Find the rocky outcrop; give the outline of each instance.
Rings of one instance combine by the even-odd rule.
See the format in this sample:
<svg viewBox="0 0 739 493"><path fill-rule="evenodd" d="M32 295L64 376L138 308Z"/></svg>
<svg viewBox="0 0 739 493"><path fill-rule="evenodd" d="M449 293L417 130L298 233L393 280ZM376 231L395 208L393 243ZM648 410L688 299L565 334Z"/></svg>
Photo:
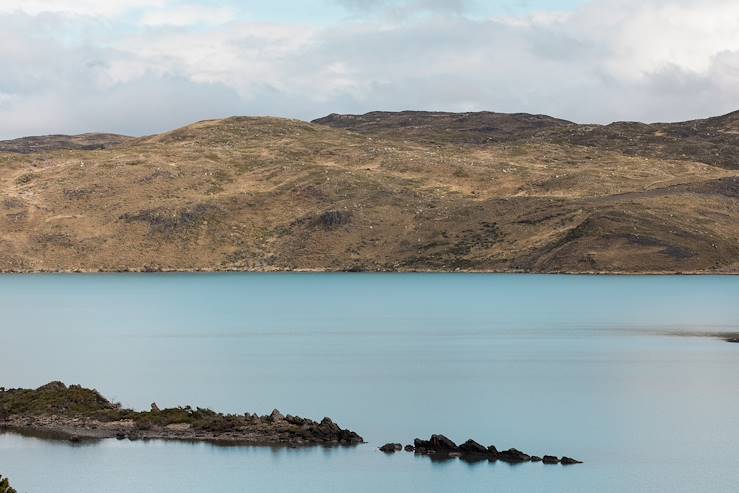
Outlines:
<svg viewBox="0 0 739 493"><path fill-rule="evenodd" d="M402 450L402 445L399 443L388 443L378 448L381 451L387 453L394 453Z"/></svg>
<svg viewBox="0 0 739 493"><path fill-rule="evenodd" d="M362 437L350 430L342 428L327 417L318 422L305 418L283 414L276 410L264 417L253 414L234 415L219 413L208 409L185 407L162 409L153 403L149 412L139 412L122 408L119 404L111 403L96 391L78 386L67 386L60 382L53 382L36 389L0 389L0 428L8 428L23 433L43 432L74 443L90 439L114 438L120 440L159 439L221 442L231 444L283 446L347 446L363 443Z"/></svg>
<svg viewBox="0 0 739 493"><path fill-rule="evenodd" d="M487 460L491 462L500 461L512 464L517 464L527 462L550 464L562 464L566 465L583 463L582 462L565 456L561 460L552 455L537 456L528 454L515 448L499 451L493 444L487 447L474 440L470 439L458 446L454 441L441 434L434 434L427 440L416 438L413 445L406 445L405 450L409 452L414 452L419 455L425 455L430 457L434 460L448 460L456 458L471 462L476 462L482 460ZM380 448L380 450L393 453L400 450L400 444L389 443Z"/></svg>

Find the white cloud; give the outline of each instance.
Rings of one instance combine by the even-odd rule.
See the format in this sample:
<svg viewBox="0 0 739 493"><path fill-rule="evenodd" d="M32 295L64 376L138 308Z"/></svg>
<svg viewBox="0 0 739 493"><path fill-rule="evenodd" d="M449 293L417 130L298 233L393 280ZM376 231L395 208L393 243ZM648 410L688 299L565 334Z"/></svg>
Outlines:
<svg viewBox="0 0 739 493"><path fill-rule="evenodd" d="M162 7L167 4L167 0L0 0L0 12L21 12L33 15L44 13L55 13L88 16L115 16L131 10L147 7Z"/></svg>
<svg viewBox="0 0 739 493"><path fill-rule="evenodd" d="M0 77L0 136L40 133L97 130L147 133L194 120L238 113L269 114L310 119L327 113L410 109L522 111L544 113L579 121L644 120L676 120L722 113L739 108L739 4L732 0L596 0L569 14L540 12L526 17L475 19L465 16L462 2L460 14L393 18L371 15L328 26L243 22L224 10L209 17L192 2L177 15L168 7L148 5L134 20L112 17L107 21L117 28L101 33L93 19L48 13L42 19L21 13L0 15L0 57L5 65ZM457 7L410 0L402 3L424 9ZM91 33L68 40L70 32Z"/></svg>
<svg viewBox="0 0 739 493"><path fill-rule="evenodd" d="M142 15L140 22L142 25L154 27L167 26L182 27L198 25L214 25L225 24L236 19L237 15L236 11L229 7L210 7L195 5L181 5L174 8L163 8L145 11Z"/></svg>

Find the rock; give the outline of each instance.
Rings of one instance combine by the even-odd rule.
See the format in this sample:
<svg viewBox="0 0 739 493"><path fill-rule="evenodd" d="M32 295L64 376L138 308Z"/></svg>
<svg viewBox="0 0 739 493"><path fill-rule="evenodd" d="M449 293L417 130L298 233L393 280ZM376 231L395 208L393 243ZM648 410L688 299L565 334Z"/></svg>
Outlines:
<svg viewBox="0 0 739 493"><path fill-rule="evenodd" d="M492 457L496 457L499 455L499 451L497 449L494 445L490 445L487 449L488 455L490 455Z"/></svg>
<svg viewBox="0 0 739 493"><path fill-rule="evenodd" d="M121 432L117 432L119 433L116 433L116 438L117 440L121 440L125 439L126 436L125 433Z"/></svg>
<svg viewBox="0 0 739 493"><path fill-rule="evenodd" d="M542 462L542 458L538 456L531 456L530 461L533 462Z"/></svg>
<svg viewBox="0 0 739 493"><path fill-rule="evenodd" d="M67 390L67 386L63 382L59 381L53 381L35 389L38 391L63 391Z"/></svg>
<svg viewBox="0 0 739 493"><path fill-rule="evenodd" d="M555 456L547 455L545 455L542 460L544 464L557 464L561 461Z"/></svg>
<svg viewBox="0 0 739 493"><path fill-rule="evenodd" d="M399 443L388 443L378 448L380 449L379 450L385 453L394 453L402 450L402 445Z"/></svg>
<svg viewBox="0 0 739 493"><path fill-rule="evenodd" d="M282 421L285 419L284 414L283 416L281 412L276 409L274 409L269 416L269 420L272 422Z"/></svg>
<svg viewBox="0 0 739 493"><path fill-rule="evenodd" d="M731 337L726 339L726 342L733 343L739 343L739 337Z"/></svg>
<svg viewBox="0 0 739 493"><path fill-rule="evenodd" d="M80 437L76 435L73 435L69 437L69 441L73 443L78 443L81 441Z"/></svg>
<svg viewBox="0 0 739 493"><path fill-rule="evenodd" d="M410 445L406 445L404 449L405 449L406 452L413 452L415 451L415 447L414 446L409 444Z"/></svg>
<svg viewBox="0 0 739 493"><path fill-rule="evenodd" d="M486 447L471 439L464 443L459 446L459 450L464 454L483 455L488 455L488 449L484 448Z"/></svg>
<svg viewBox="0 0 739 493"><path fill-rule="evenodd" d="M582 462L572 458L564 456L561 460L560 463L564 465L581 464Z"/></svg>
<svg viewBox="0 0 739 493"><path fill-rule="evenodd" d="M498 453L498 459L506 462L513 463L527 462L530 461L530 456L514 448Z"/></svg>
<svg viewBox="0 0 739 493"><path fill-rule="evenodd" d="M150 407L151 407L151 411L152 413L156 413L160 412L160 409L156 403L157 402L153 402Z"/></svg>
<svg viewBox="0 0 739 493"><path fill-rule="evenodd" d="M430 448L437 452L449 452L458 451L458 446L451 440L445 436L440 434L436 434L431 436L429 442L431 446Z"/></svg>
<svg viewBox="0 0 739 493"><path fill-rule="evenodd" d="M334 423L330 418L324 417L323 419L317 427L321 432L330 434L334 433L338 433L340 430L339 426Z"/></svg>
<svg viewBox="0 0 739 493"><path fill-rule="evenodd" d="M422 450L429 449L431 448L431 444L429 441L416 438L415 440L414 438L414 446L417 452L420 448Z"/></svg>

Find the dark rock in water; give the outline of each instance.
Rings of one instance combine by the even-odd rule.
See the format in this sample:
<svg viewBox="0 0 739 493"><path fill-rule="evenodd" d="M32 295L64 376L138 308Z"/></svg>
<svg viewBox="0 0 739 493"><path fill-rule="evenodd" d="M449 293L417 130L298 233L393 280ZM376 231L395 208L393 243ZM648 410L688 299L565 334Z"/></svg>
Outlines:
<svg viewBox="0 0 739 493"><path fill-rule="evenodd" d="M542 462L542 458L538 456L533 455L530 459L531 462Z"/></svg>
<svg viewBox="0 0 739 493"><path fill-rule="evenodd" d="M69 441L73 443L78 443L81 441L80 437L76 435L73 435L69 437Z"/></svg>
<svg viewBox="0 0 739 493"><path fill-rule="evenodd" d="M379 450L385 453L394 453L402 450L402 445L399 443L388 443L378 448L380 449Z"/></svg>
<svg viewBox="0 0 739 493"><path fill-rule="evenodd" d="M121 432L117 433L116 434L116 438L117 440L121 440L125 439L126 436L125 433Z"/></svg>
<svg viewBox="0 0 739 493"><path fill-rule="evenodd" d="M498 453L498 459L506 462L513 463L527 462L530 461L530 456L514 448Z"/></svg>
<svg viewBox="0 0 739 493"><path fill-rule="evenodd" d="M413 452L415 451L415 447L414 446L409 444L405 446L405 451L408 452Z"/></svg>
<svg viewBox="0 0 739 493"><path fill-rule="evenodd" d="M561 461L555 456L547 455L545 455L542 460L544 464L557 464Z"/></svg>
<svg viewBox="0 0 739 493"><path fill-rule="evenodd" d="M739 337L731 337L726 339L726 342L733 343L739 343Z"/></svg>
<svg viewBox="0 0 739 493"><path fill-rule="evenodd" d="M499 452L497 449L494 445L490 445L487 449L488 454L492 457L490 458L497 458L498 454L499 456Z"/></svg>
<svg viewBox="0 0 739 493"><path fill-rule="evenodd" d="M563 456L560 462L564 465L581 464L582 462L572 458L568 457L564 457Z"/></svg>
<svg viewBox="0 0 739 493"><path fill-rule="evenodd" d="M415 440L414 438L414 446L417 451L420 449L431 449L432 447L430 442L429 441L416 438Z"/></svg>
<svg viewBox="0 0 739 493"><path fill-rule="evenodd" d="M449 452L458 451L458 446L450 439L443 435L435 435L437 434L431 436L431 438L429 441L432 449L438 452Z"/></svg>
<svg viewBox="0 0 739 493"><path fill-rule="evenodd" d="M486 447L471 439L464 443L459 446L459 450L464 454L481 455L488 455L488 449L484 448Z"/></svg>

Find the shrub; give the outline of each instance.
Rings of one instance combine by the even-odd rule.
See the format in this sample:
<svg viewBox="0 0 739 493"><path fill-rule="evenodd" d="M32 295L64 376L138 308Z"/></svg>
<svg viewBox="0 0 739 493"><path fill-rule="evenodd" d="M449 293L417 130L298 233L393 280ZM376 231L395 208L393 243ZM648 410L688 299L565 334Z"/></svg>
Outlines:
<svg viewBox="0 0 739 493"><path fill-rule="evenodd" d="M0 493L17 493L16 490L11 487L7 478L3 478L1 474L0 476Z"/></svg>

